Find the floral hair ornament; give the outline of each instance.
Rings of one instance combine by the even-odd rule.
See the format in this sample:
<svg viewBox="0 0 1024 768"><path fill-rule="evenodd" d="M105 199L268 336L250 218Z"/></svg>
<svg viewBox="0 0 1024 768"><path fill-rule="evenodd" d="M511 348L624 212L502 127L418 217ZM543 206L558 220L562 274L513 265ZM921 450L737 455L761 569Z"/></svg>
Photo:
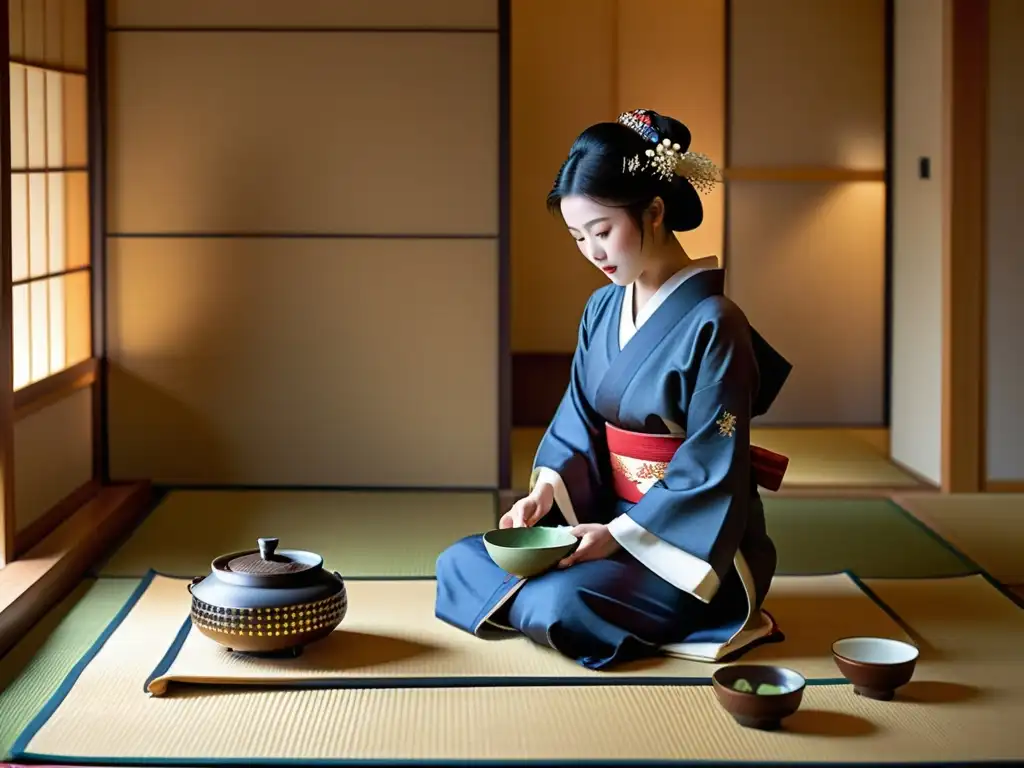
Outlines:
<svg viewBox="0 0 1024 768"><path fill-rule="evenodd" d="M655 129L648 113L642 109L620 114L617 121L633 130L646 140L657 145L656 147L647 149L642 157L639 153L623 160L623 171L635 175L638 171L651 172L663 180L670 181L676 176L685 177L696 190L709 193L721 179L719 169L707 155L691 152L682 152L680 144L672 142L669 138L661 138Z"/></svg>

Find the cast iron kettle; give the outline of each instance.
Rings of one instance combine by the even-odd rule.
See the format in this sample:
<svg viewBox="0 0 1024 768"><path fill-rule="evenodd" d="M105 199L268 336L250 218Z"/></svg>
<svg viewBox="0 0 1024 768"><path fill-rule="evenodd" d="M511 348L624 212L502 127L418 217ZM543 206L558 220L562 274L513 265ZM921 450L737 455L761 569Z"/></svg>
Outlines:
<svg viewBox="0 0 1024 768"><path fill-rule="evenodd" d="M201 633L234 652L254 654L287 654L298 656L306 645L326 637L341 623L347 612L347 591L342 575L323 569L323 558L315 553L298 550L277 550L279 540L275 538L260 538L257 549L222 555L213 561L211 575L194 579L188 588L192 596L191 621Z"/></svg>

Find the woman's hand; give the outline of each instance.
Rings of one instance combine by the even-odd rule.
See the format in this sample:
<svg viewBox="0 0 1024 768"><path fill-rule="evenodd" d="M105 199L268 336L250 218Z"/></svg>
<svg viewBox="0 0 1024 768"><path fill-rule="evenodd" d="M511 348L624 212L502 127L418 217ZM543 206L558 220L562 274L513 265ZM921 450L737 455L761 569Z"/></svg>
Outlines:
<svg viewBox="0 0 1024 768"><path fill-rule="evenodd" d="M553 489L547 483L537 484L530 495L521 499L514 504L511 509L502 516L499 522L499 528L531 527L541 520L551 510L553 503Z"/></svg>
<svg viewBox="0 0 1024 768"><path fill-rule="evenodd" d="M571 533L582 540L572 554L560 561L559 567L565 568L577 563L606 558L620 549L620 545L611 534L606 525L598 524L581 524L572 529Z"/></svg>

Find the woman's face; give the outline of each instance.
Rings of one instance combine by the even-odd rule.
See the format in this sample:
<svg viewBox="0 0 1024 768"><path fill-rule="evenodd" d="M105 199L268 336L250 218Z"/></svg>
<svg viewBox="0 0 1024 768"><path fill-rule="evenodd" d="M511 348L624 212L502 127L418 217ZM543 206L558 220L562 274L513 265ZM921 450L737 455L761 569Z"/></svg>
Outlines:
<svg viewBox="0 0 1024 768"><path fill-rule="evenodd" d="M644 271L646 258L642 248L641 233L626 209L602 205L584 196L568 196L561 200L560 206L564 221L583 255L596 267L602 270L613 283L624 286L633 282Z"/></svg>

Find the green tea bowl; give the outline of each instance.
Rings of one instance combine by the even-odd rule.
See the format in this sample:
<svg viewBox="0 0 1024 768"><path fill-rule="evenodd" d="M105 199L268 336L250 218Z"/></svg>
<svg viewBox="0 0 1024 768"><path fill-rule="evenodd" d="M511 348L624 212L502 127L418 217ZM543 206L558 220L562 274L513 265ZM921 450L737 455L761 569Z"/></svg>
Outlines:
<svg viewBox="0 0 1024 768"><path fill-rule="evenodd" d="M493 530L483 534L483 541L486 549L492 560L507 573L524 578L538 575L550 569L577 547L579 539L571 534L569 528L539 527L502 528Z"/></svg>

